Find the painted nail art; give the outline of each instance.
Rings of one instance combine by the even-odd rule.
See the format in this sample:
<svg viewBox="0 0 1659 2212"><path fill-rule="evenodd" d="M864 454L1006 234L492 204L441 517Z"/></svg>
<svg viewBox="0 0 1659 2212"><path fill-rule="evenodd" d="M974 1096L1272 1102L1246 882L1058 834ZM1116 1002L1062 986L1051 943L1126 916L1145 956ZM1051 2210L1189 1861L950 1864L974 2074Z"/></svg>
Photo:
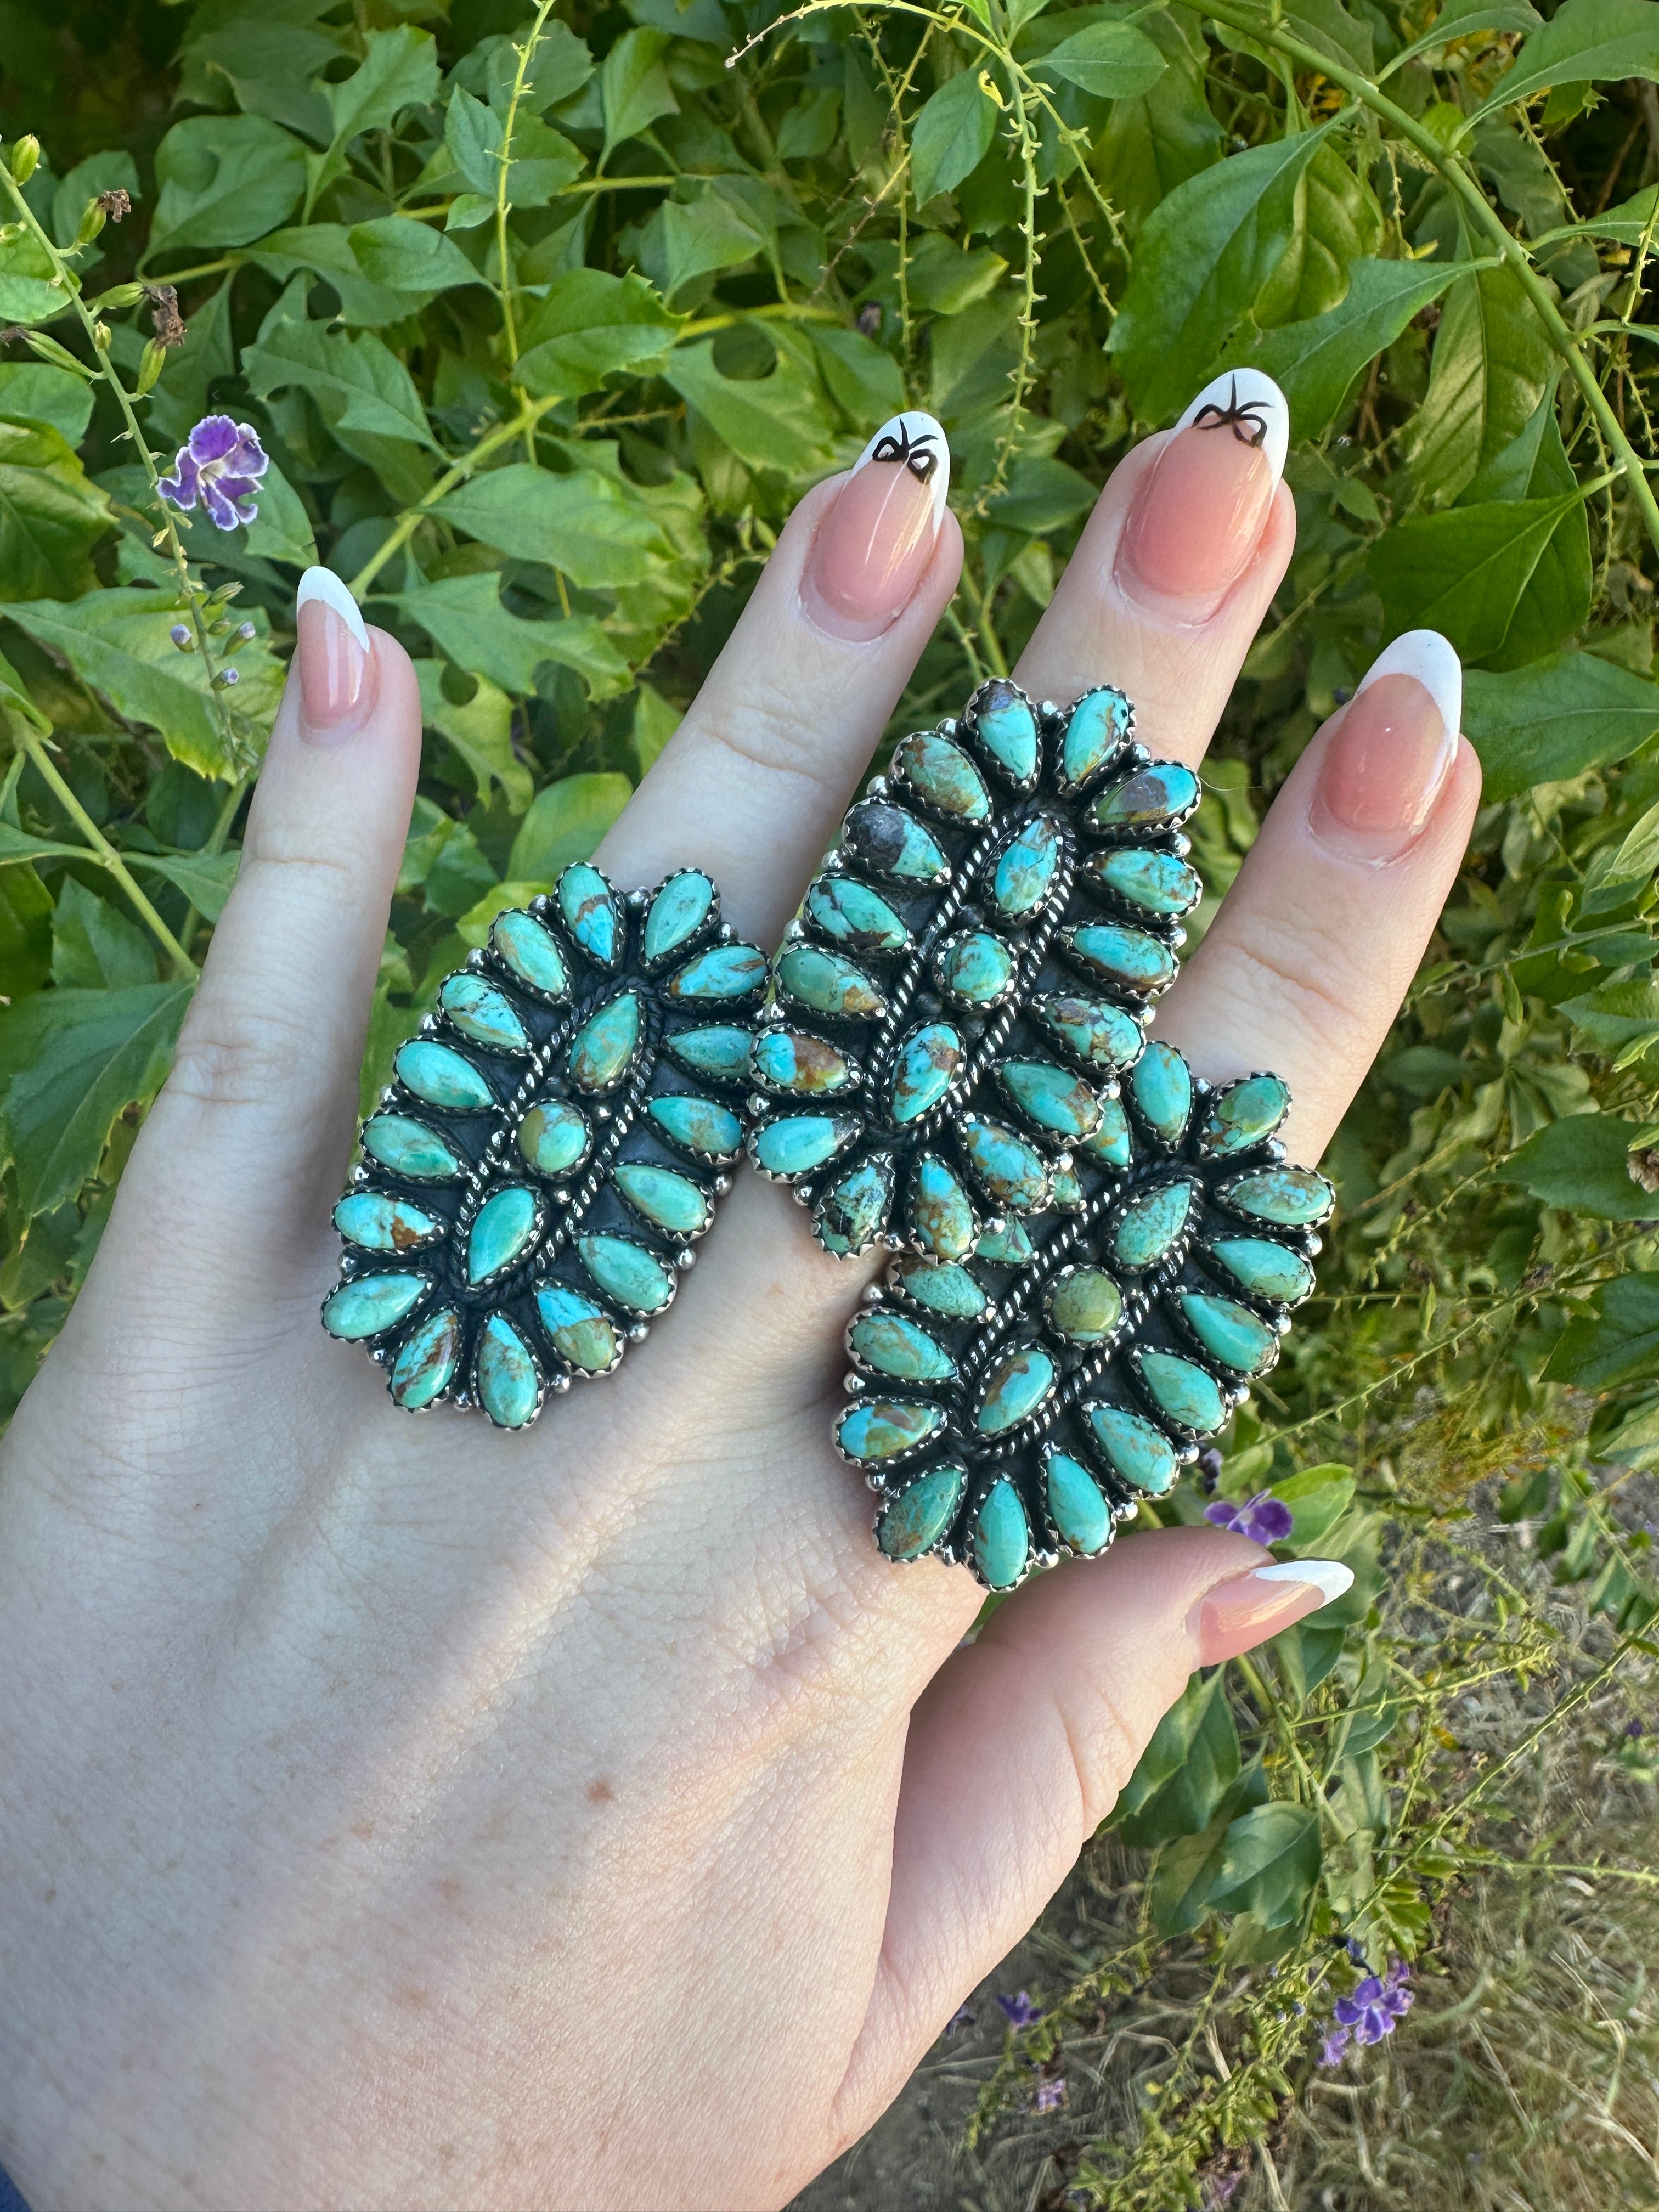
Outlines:
<svg viewBox="0 0 1659 2212"><path fill-rule="evenodd" d="M878 635L901 614L932 560L945 507L950 479L950 455L945 431L933 417L918 410L891 417L869 441L818 530L807 566L805 585L817 616L836 633L858 640Z"/></svg>
<svg viewBox="0 0 1659 2212"><path fill-rule="evenodd" d="M1289 409L1277 385L1256 370L1230 371L1205 387L1180 417L1139 483L1115 562L1115 580L1128 595L1150 610L1188 624L1207 619L1253 559L1268 516L1288 447Z"/></svg>
<svg viewBox="0 0 1659 2212"><path fill-rule="evenodd" d="M1258 369L1241 368L1218 375L1197 395L1173 427L1177 433L1188 428L1217 430L1230 429L1237 441L1265 453L1275 479L1282 475L1289 443L1289 410L1283 392L1273 380Z"/></svg>
<svg viewBox="0 0 1659 2212"><path fill-rule="evenodd" d="M854 467L854 474L871 465L903 466L919 482L928 487L932 495L932 518L935 532L944 514L950 483L951 463L945 432L935 418L922 411L910 411L892 417L870 439Z"/></svg>

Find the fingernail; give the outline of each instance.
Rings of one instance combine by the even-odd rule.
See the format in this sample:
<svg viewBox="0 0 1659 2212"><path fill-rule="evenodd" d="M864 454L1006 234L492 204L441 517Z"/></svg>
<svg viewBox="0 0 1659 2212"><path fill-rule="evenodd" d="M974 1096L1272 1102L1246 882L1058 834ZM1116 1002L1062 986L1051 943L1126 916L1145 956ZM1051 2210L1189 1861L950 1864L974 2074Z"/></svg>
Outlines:
<svg viewBox="0 0 1659 2212"><path fill-rule="evenodd" d="M1259 1567L1226 1579L1209 1590L1195 1607L1196 1619L1189 1622L1202 1665L1213 1665L1235 1656L1340 1596L1353 1585L1352 1571L1339 1561L1304 1559Z"/></svg>
<svg viewBox="0 0 1659 2212"><path fill-rule="evenodd" d="M1261 535L1289 447L1289 410L1279 386L1258 370L1228 371L1205 387L1185 410L1139 488L1115 557L1115 580L1133 597L1182 612L1188 621L1206 618L1248 566Z"/></svg>
<svg viewBox="0 0 1659 2212"><path fill-rule="evenodd" d="M328 569L313 566L304 573L296 593L297 658L301 694L303 733L313 742L331 743L349 733L341 726L361 703L372 663L368 635L360 610L343 580Z"/></svg>
<svg viewBox="0 0 1659 2212"><path fill-rule="evenodd" d="M934 417L921 412L908 412L891 418L872 438L819 527L807 564L805 582L815 613L838 635L859 639L878 635L902 612L933 558L949 489L950 457L945 432Z"/></svg>
<svg viewBox="0 0 1659 2212"><path fill-rule="evenodd" d="M1461 716L1462 673L1458 656L1445 638L1432 630L1407 632L1385 649L1363 679L1330 740L1320 767L1310 813L1316 836L1347 856L1379 864L1395 859L1413 844L1426 825L1455 756Z"/></svg>

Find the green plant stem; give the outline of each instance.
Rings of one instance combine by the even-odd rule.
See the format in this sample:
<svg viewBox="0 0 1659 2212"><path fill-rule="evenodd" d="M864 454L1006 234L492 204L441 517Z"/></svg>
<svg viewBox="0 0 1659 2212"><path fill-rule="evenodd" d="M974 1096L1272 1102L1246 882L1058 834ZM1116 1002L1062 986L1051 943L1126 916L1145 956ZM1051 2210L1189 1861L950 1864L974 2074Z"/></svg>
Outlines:
<svg viewBox="0 0 1659 2212"><path fill-rule="evenodd" d="M756 319L795 320L843 324L847 318L836 308L786 300L726 312L684 323L677 334L677 342L732 327L742 322Z"/></svg>
<svg viewBox="0 0 1659 2212"><path fill-rule="evenodd" d="M194 978L200 971L135 880L120 855L94 822L56 765L40 734L23 726L21 738L29 757L90 847L90 854L118 882L182 978Z"/></svg>
<svg viewBox="0 0 1659 2212"><path fill-rule="evenodd" d="M491 431L467 453L458 459L416 504L403 511L395 526L348 586L360 602L381 568L405 543L428 513L447 494L463 482L489 456L522 434L532 442L536 423L558 402L553 398L524 400L519 413Z"/></svg>
<svg viewBox="0 0 1659 2212"><path fill-rule="evenodd" d="M514 285L508 253L507 220L511 204L508 194L514 134L528 71L555 0L541 0L523 44L516 48L518 63L503 127L501 144L497 158L499 167L495 207L495 226L504 332L509 365L516 368L519 356L514 301Z"/></svg>

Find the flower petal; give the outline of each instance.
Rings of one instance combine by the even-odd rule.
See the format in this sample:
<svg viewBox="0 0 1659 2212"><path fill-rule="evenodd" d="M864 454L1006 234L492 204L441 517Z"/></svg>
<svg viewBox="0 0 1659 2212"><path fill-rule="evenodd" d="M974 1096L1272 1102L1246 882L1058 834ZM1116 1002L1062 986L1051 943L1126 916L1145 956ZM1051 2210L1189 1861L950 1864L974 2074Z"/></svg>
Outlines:
<svg viewBox="0 0 1659 2212"><path fill-rule="evenodd" d="M226 460L233 452L240 434L240 428L232 416L223 414L216 414L201 418L190 432L188 444L191 453L198 463L205 464Z"/></svg>

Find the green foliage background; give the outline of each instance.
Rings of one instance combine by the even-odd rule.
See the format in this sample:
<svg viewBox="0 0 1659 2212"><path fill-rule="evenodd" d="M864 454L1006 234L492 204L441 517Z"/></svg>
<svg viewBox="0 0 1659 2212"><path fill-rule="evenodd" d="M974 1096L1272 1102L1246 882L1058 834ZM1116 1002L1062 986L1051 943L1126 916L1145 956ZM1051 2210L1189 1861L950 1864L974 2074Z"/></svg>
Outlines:
<svg viewBox="0 0 1659 2212"><path fill-rule="evenodd" d="M1655 0L1260 0L737 4L701 0L527 8L524 0L0 0L0 1397L9 1413L48 1348L86 1268L234 872L240 823L283 675L298 567L320 556L416 654L427 724L423 774L375 1000L364 1094L492 915L591 849L676 725L795 500L906 403L944 420L969 555L960 594L901 708L900 726L936 716L1016 657L1114 460L1227 363L1266 368L1291 397L1299 547L1210 763L1196 842L1214 908L1298 750L1391 635L1430 623L1461 648L1487 795L1464 874L1392 1041L1333 1150L1341 1233L1285 1361L1230 1437L1223 1492L1273 1488L1295 1508L1292 1539L1355 1565L1351 1595L1256 1660L1193 1683L1116 1814L1122 1841L1157 1851L1137 1932L1011 2046L979 2123L988 2126L1082 2016L1178 1939L1217 1964L1206 2021L1150 2087L1139 2138L1081 2146L1067 2170L1076 2202L1158 2207L1196 2201L1228 2144L1261 2135L1308 2076L1310 2022L1359 1972L1328 1939L1352 1935L1374 1964L1431 1948L1438 1902L1495 1856L1490 1822L1516 1762L1652 1658L1651 1530L1629 1504L1659 1449L1659 777L1650 257L1659 230L1659 6ZM1588 1599L1589 1661L1503 1761L1464 1759L1447 1716L1496 1672L1548 1680L1564 1629L1480 1551L1457 1609L1413 1613L1415 1560L1498 1474L1504 1519ZM273 459L256 524L225 536L157 505L156 468L210 408L253 422ZM1607 1748L1634 1787L1654 1779L1641 1738ZM188 335L167 347L159 285L175 287ZM1189 1481L1159 1511L1196 1519L1206 1498Z"/></svg>

